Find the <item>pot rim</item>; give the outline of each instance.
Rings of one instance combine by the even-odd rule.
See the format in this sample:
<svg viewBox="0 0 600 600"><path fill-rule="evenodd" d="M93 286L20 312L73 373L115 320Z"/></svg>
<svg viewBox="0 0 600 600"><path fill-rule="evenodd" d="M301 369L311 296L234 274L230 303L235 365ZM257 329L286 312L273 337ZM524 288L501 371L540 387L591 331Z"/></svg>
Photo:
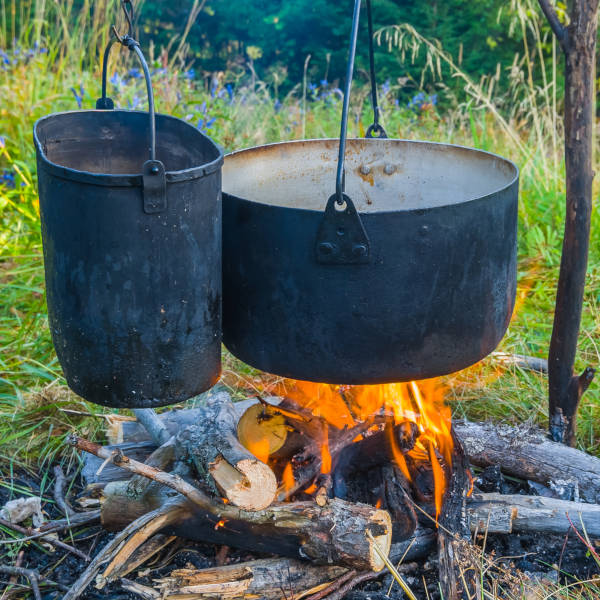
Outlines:
<svg viewBox="0 0 600 600"><path fill-rule="evenodd" d="M443 209L453 206L462 206L473 202L485 200L509 189L518 184L520 176L519 167L511 160L495 153L480 149L456 144L423 140L415 140L400 138L348 138L346 142L362 142L366 143L389 142L404 142L410 144L417 144L465 150L471 153L485 155L492 159L500 160L514 169L514 177L506 184L486 194L452 204L445 204L429 207L371 211L358 211L362 218L367 217L394 214L400 212L408 213L417 211ZM225 155L225 159L246 153L287 145L292 146L296 144L310 144L314 142L328 142L339 143L339 138L312 138L308 139L293 140L277 142L235 150ZM325 202L322 209L305 208L298 206L284 206L247 198L228 192L224 183L222 192L224 196L229 196L244 201L275 209L295 210L322 214L325 210ZM332 189L335 187L332 178Z"/></svg>
<svg viewBox="0 0 600 600"><path fill-rule="evenodd" d="M122 109L101 110L97 109L63 111L46 115L35 121L33 129L34 142L41 165L48 173L67 180L101 186L124 187L143 187L143 173L122 174L96 173L75 169L58 164L49 160L44 151L38 135L38 127L46 120L67 115L88 113L123 113L148 115L148 111L141 111ZM224 154L221 147L209 137L182 119L173 116L160 113L156 113L157 118L177 121L192 129L211 143L219 155L210 162L183 170L169 171L165 173L167 183L175 183L193 180L212 174L221 168L224 160Z"/></svg>

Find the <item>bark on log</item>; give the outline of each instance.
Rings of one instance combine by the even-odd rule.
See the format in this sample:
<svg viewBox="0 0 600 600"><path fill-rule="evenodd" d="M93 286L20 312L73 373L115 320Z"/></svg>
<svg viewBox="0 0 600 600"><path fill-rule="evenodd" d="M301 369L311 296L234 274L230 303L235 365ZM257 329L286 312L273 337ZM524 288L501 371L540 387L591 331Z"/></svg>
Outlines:
<svg viewBox="0 0 600 600"><path fill-rule="evenodd" d="M269 466L260 461L240 444L237 437L237 427L238 417L230 397L226 392L221 392L208 400L205 407L201 409L196 423L178 434L176 447L185 449L185 458L193 462L199 475L205 477L208 482L214 481L218 491L226 497L228 501L245 510L261 510L269 506L275 498L277 487L276 478Z"/></svg>
<svg viewBox="0 0 600 600"><path fill-rule="evenodd" d="M273 505L264 510L254 512L242 510L230 505L223 506L214 512L207 512L182 499L182 504L186 509L186 517L179 523L163 532L190 539L227 545L256 551L273 553L294 558L304 558L319 564L339 564L358 569L380 570L383 566L365 532L369 530L386 553L390 551L392 528L390 514L367 505L350 503L340 500L332 500L323 508L312 502L301 502ZM153 482L142 497L135 498L128 494L125 481L106 485L104 492L106 496L102 506L102 523L105 528L114 531L120 529L141 515L171 500L172 490Z"/></svg>
<svg viewBox="0 0 600 600"><path fill-rule="evenodd" d="M523 426L517 427L502 425L455 422L453 426L464 447L471 464L481 467L499 465L504 473L517 477L534 481L547 485L551 482L570 480L577 482L581 500L592 503L600 503L600 459L573 448L551 441L541 430Z"/></svg>
<svg viewBox="0 0 600 600"><path fill-rule="evenodd" d="M283 598L298 598L301 593L329 583L348 571L344 568L337 566L319 566L292 559L273 558L246 562L244 563L200 570L190 569L179 569L174 571L167 577L157 580L156 588L166 600L185 594L192 594L198 598L259 598L263 600L279 600Z"/></svg>
<svg viewBox="0 0 600 600"><path fill-rule="evenodd" d="M595 107L595 70L598 10L598 0L574 0L570 4L568 28L561 24L549 0L538 0L565 54L565 106L564 110L566 187L566 214L560 271L556 299L556 306L548 359L549 391L549 413L550 433L555 441L563 441L571 446L575 445L576 415L581 397L594 377L594 370L589 367L580 375L573 374L580 326L588 258L592 205L594 111Z"/></svg>
<svg viewBox="0 0 600 600"><path fill-rule="evenodd" d="M141 591L147 594L147 598L170 600L184 599L184 594L194 594L194 598L220 599L235 598L253 598L257 600L279 600L283 598L303 598L310 594L314 594L326 587L328 583L346 574L356 573L346 568L328 565L313 565L306 562L287 558L273 558L251 561L234 565L199 570L181 569L174 571L167 577L155 580L155 588L144 587ZM403 564L429 555L435 549L436 531L427 529L419 529L411 539L398 544L393 544L388 558L395 564L402 559Z"/></svg>
<svg viewBox="0 0 600 600"><path fill-rule="evenodd" d="M474 494L468 504L468 512L472 531L495 533L532 532L555 534L565 534L571 527L570 519L574 526L580 530L584 529L591 538L600 538L600 505L573 502L538 496L506 495L491 493L489 494Z"/></svg>
<svg viewBox="0 0 600 600"><path fill-rule="evenodd" d="M456 600L473 597L472 592L475 586L469 577L467 557L462 555L462 547L464 540L470 538L469 524L466 509L466 496L469 486L467 474L468 468L468 463L461 444L453 433L454 443L452 473L443 500L443 504L439 520L440 527L438 533L439 574L440 588L443 600Z"/></svg>

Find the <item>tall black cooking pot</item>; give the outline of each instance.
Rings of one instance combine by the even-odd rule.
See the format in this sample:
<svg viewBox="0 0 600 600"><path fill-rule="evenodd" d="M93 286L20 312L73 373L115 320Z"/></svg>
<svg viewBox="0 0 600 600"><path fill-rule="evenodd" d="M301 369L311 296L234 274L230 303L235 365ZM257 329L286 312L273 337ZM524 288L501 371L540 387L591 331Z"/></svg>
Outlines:
<svg viewBox="0 0 600 600"><path fill-rule="evenodd" d="M254 367L286 377L330 383L369 384L428 378L453 372L479 361L496 347L509 324L515 300L518 169L509 161L490 153L452 145L388 139L348 139L346 151L346 192L358 212L338 209L329 194L337 165L339 140L318 140L281 143L235 152L225 157L223 207L223 342L234 355Z"/></svg>
<svg viewBox="0 0 600 600"><path fill-rule="evenodd" d="M182 401L214 385L220 374L221 314L221 151L209 138L183 120L154 113L148 70L144 60L150 102L150 113L119 110L88 110L49 115L34 125L49 320L54 345L70 388L89 401L112 407L153 407ZM113 103L105 95L107 49L105 60L103 97L96 106L110 109Z"/></svg>

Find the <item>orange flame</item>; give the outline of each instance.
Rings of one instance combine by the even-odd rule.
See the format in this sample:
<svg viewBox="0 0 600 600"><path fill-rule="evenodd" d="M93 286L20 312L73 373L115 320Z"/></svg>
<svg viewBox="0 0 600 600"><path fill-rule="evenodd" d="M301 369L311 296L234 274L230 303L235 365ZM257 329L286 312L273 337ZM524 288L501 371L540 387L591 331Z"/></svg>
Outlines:
<svg viewBox="0 0 600 600"><path fill-rule="evenodd" d="M265 463L268 461L270 453L270 447L269 440L265 437L266 438L255 440L246 440L246 446L249 451L259 460Z"/></svg>
<svg viewBox="0 0 600 600"><path fill-rule="evenodd" d="M331 455L329 450L328 433L328 428L324 426L323 433L323 437L321 447L321 474L327 474L331 472Z"/></svg>
<svg viewBox="0 0 600 600"><path fill-rule="evenodd" d="M295 481L292 467L292 463L287 463L284 469L282 476L282 482L287 493L294 487Z"/></svg>
<svg viewBox="0 0 600 600"><path fill-rule="evenodd" d="M451 412L444 402L444 391L439 380L425 380L418 382L357 386L344 386L301 381L285 380L277 386L275 393L285 396L302 408L323 419L331 426L338 429L349 428L361 423L373 422L374 427L380 428L382 421L387 421L386 434L392 454L391 458L407 479L412 480L406 456L416 461L426 461L430 463L433 477L436 519L440 514L447 483L445 469L451 469L453 442L451 434ZM413 449L408 452L402 451L394 433L394 426L408 421L414 423L420 432ZM327 434L325 433L321 449L322 473L330 473L331 463ZM284 484L294 478L289 464L284 471Z"/></svg>
<svg viewBox="0 0 600 600"><path fill-rule="evenodd" d="M216 530L225 526L226 522L226 520L220 520L215 524L214 529Z"/></svg>

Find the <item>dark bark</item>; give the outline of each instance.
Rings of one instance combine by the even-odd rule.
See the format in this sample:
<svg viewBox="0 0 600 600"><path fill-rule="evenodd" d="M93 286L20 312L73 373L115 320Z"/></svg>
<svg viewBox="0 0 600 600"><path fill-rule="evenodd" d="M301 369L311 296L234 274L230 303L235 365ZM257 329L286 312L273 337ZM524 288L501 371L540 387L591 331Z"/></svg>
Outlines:
<svg viewBox="0 0 600 600"><path fill-rule="evenodd" d="M548 357L549 381L549 411L550 433L555 441L562 441L571 446L575 445L576 415L581 397L594 377L594 370L588 366L580 376L573 373L581 318L588 257L592 204L592 183L594 175L592 168L593 113L595 102L595 65L598 0L573 0L569 14L570 24L566 28L561 25L554 10L548 0L539 0L540 5L561 45L565 56L565 115L566 213L564 235L553 328Z"/></svg>
<svg viewBox="0 0 600 600"><path fill-rule="evenodd" d="M471 463L480 467L499 465L505 474L547 485L568 481L572 482L577 486L581 500L592 503L600 503L600 459L573 448L552 441L540 430L525 426L517 427L487 423L475 423L455 422L453 426L462 443Z"/></svg>
<svg viewBox="0 0 600 600"><path fill-rule="evenodd" d="M445 494L441 513L439 517L438 543L439 561L439 578L443 600L458 600L472 597L472 589L464 590L465 584L470 588L474 588L474 584L469 580L468 563L468 558L463 556L462 547L470 537L470 531L466 507L466 495L470 486L468 475L468 462L460 442L454 434L454 446L452 472Z"/></svg>
<svg viewBox="0 0 600 600"><path fill-rule="evenodd" d="M388 513L363 504L355 504L332 499L323 508L312 502L297 502L274 505L262 511L253 512L240 510L230 505L224 506L217 512L205 511L182 498L174 501L185 511L185 517L163 533L178 535L185 538L293 557L307 559L317 564L340 564L351 568L380 570L384 563L379 559L365 531L370 531L383 551L388 553L390 548L392 523ZM119 530L140 516L173 500L172 490L153 482L146 490L142 497L134 498L127 493L127 484L122 481L106 485L105 492L106 496L102 506L102 525L109 530Z"/></svg>

